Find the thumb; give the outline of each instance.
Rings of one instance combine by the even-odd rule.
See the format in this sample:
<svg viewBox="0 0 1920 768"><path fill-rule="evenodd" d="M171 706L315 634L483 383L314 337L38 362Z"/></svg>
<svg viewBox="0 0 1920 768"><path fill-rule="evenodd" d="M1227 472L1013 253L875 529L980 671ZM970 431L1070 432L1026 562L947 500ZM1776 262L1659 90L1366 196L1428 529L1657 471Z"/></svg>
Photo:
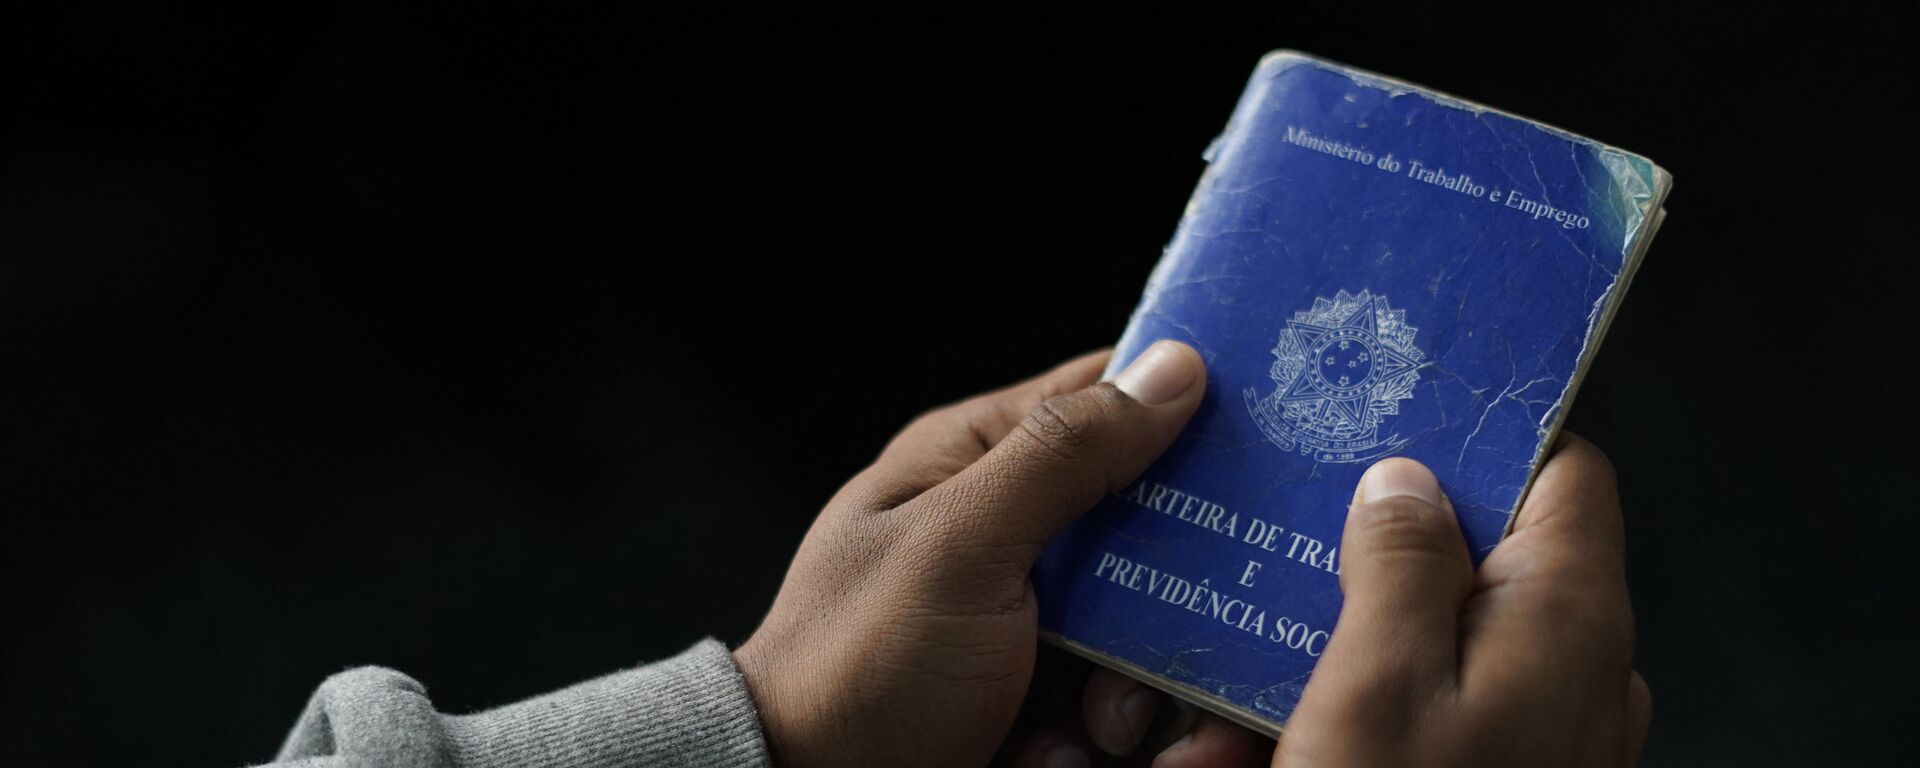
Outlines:
<svg viewBox="0 0 1920 768"><path fill-rule="evenodd" d="M1205 366L1197 352L1185 344L1163 339L1148 348L1114 379L1044 400L989 452L963 470L902 507L907 516L928 526L922 531L945 544L960 544L971 551L1017 551L1018 565L1024 573L1047 540L1105 496L1135 479L1171 444L1197 408L1204 394Z"/></svg>
<svg viewBox="0 0 1920 768"><path fill-rule="evenodd" d="M1451 682L1456 672L1457 617L1472 585L1472 566L1458 522L1433 473L1411 459L1391 458L1373 465L1361 478L1343 531L1340 579L1345 601L1321 666L1328 678L1344 678L1338 687L1393 699L1393 694L1412 695L1431 684ZM1324 675L1317 669L1315 682Z"/></svg>

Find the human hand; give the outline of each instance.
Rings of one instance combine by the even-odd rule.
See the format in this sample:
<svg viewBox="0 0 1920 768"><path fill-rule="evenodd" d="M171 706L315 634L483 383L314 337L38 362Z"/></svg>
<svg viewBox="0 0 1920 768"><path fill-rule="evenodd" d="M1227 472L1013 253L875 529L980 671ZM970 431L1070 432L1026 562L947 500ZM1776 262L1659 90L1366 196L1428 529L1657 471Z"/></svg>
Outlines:
<svg viewBox="0 0 1920 768"><path fill-rule="evenodd" d="M1107 494L1132 481L1173 441L1200 403L1206 371L1197 353L1185 345L1160 341L1111 382L1094 383L1109 353L1086 354L1030 381L930 412L901 431L877 459L831 499L803 541L770 614L735 654L777 760L782 766L901 765L983 766L995 754L1013 724L1034 673L1038 619L1028 572L1049 538Z"/></svg>
<svg viewBox="0 0 1920 768"><path fill-rule="evenodd" d="M1509 534L1474 572L1452 508L1429 470L1408 459L1387 459L1369 469L1356 490L1341 543L1343 607L1331 639L1279 741L1273 766L1544 766L1637 764L1650 726L1651 700L1645 682L1631 667L1633 624L1625 580L1622 518L1612 469L1599 450L1578 436L1564 434L1537 479ZM1084 695L1085 726L1092 739L1112 754L1127 754L1142 730L1124 711L1161 695L1103 669L1090 679ZM1185 740L1158 754L1155 768L1245 763L1256 742L1254 735L1226 723L1203 721Z"/></svg>
<svg viewBox="0 0 1920 768"><path fill-rule="evenodd" d="M1172 440L1198 403L1203 373L1193 352L1177 345L1162 351L1160 376L1130 369L1115 381L1081 390L1105 365L1105 354L1088 355L1028 382L929 413L898 436L877 462L836 494L806 539L771 614L737 654L782 765L982 764L1006 735L1034 669L1034 610L1026 572L1048 536L1137 474ZM1405 459L1382 462L1361 484L1343 541L1346 606L1321 664L1273 759L1274 765L1467 764L1613 764L1637 761L1651 711L1645 683L1629 668L1632 626L1626 599L1618 503L1610 469L1597 449L1569 434L1550 458L1507 540L1473 573L1452 510L1425 469ZM1162 767L1264 763L1273 743L1218 718L1163 706L1165 697L1114 672L1057 664L1046 682L1085 688L1071 728L1048 720L1000 754L1024 765L1073 764L1107 753ZM1195 375L1177 394L1170 382L1190 364Z"/></svg>

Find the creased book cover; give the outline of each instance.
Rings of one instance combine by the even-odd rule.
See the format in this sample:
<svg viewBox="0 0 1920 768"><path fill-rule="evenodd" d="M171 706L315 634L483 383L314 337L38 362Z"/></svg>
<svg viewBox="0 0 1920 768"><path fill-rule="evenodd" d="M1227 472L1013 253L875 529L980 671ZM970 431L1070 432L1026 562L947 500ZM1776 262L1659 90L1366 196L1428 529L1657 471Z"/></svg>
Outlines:
<svg viewBox="0 0 1920 768"><path fill-rule="evenodd" d="M1136 483L1107 498L1045 550L1034 571L1043 637L1267 734L1278 734L1298 700L1340 612L1339 545L1347 505L1360 474L1382 456L1411 456L1435 471L1454 506L1477 566L1507 531L1660 218L1670 177L1645 158L1544 125L1419 87L1288 51L1261 59L1224 131L1204 153L1209 164L1117 347L1109 377L1161 337L1184 341L1201 352L1209 371L1205 401L1183 435Z"/></svg>

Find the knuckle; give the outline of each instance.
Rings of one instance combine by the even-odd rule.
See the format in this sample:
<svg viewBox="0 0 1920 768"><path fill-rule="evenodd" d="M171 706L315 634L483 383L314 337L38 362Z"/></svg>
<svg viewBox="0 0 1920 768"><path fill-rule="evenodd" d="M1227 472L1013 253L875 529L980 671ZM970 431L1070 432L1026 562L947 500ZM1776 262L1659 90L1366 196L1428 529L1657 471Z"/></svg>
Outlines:
<svg viewBox="0 0 1920 768"><path fill-rule="evenodd" d="M907 483L901 481L874 465L869 465L843 485L828 502L824 511L827 515L842 514L876 514L896 506L911 496L912 492Z"/></svg>
<svg viewBox="0 0 1920 768"><path fill-rule="evenodd" d="M1028 413L1018 428L1043 449L1060 456L1073 456L1083 454L1096 442L1094 426L1094 408L1087 398L1078 393L1047 398Z"/></svg>
<svg viewBox="0 0 1920 768"><path fill-rule="evenodd" d="M951 424L957 419L964 407L965 403L947 403L924 410L911 419L901 434L911 434L941 428Z"/></svg>
<svg viewBox="0 0 1920 768"><path fill-rule="evenodd" d="M925 410L912 418L890 438L880 452L881 457L895 456L912 452L915 447L927 441L929 436L938 434L941 430L940 425L947 420L947 406Z"/></svg>
<svg viewBox="0 0 1920 768"><path fill-rule="evenodd" d="M972 400L948 404L929 411L918 418L907 433L920 447L946 455L963 455L976 454L987 449L980 425L982 409L981 404Z"/></svg>

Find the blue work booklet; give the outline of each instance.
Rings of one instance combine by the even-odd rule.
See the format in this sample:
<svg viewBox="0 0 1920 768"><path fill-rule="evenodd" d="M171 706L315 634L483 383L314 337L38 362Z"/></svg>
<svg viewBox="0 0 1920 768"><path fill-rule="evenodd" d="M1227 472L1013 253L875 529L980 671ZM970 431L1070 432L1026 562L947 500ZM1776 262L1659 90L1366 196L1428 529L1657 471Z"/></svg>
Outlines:
<svg viewBox="0 0 1920 768"><path fill-rule="evenodd" d="M1138 481L1104 501L1047 548L1034 571L1044 638L1269 735L1277 735L1294 708L1340 613L1339 545L1348 503L1361 472L1381 457L1407 455L1434 469L1456 510L1476 565L1502 540L1659 222L1671 177L1645 158L1531 121L1417 86L1283 50L1261 59L1225 129L1205 154L1208 166L1119 343L1109 377L1157 339L1175 338L1197 348L1209 365L1206 398L1186 431Z"/></svg>

